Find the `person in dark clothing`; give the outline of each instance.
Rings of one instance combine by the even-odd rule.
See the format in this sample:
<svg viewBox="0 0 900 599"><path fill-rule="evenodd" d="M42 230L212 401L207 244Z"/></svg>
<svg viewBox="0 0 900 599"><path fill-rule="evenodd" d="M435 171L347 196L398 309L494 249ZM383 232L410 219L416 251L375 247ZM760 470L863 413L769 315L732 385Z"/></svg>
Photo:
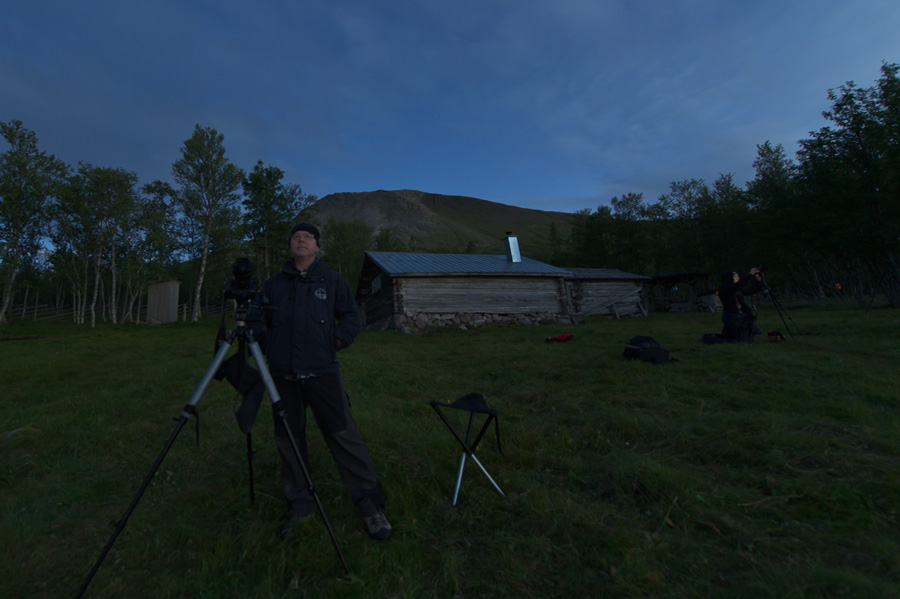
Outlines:
<svg viewBox="0 0 900 599"><path fill-rule="evenodd" d="M744 296L753 294L762 289L761 272L759 268L751 268L749 277L742 279L738 272L731 270L721 273L721 279L718 291L719 298L722 304L723 312L722 316L723 328L721 336L726 340L732 342L752 342L754 333L758 332L755 328L755 319L751 307L746 303Z"/></svg>
<svg viewBox="0 0 900 599"><path fill-rule="evenodd" d="M309 465L306 438L306 415L309 408L338 467L343 485L358 508L371 538L381 540L390 538L392 529L384 514L385 496L367 448L357 430L350 408L349 400L340 376L337 352L350 346L361 328L360 315L349 285L343 277L319 259L319 231L315 226L303 223L294 227L289 238L291 257L280 271L265 282L259 295L266 323L264 350L268 366L305 464ZM282 531L282 538L289 534L291 524L304 521L314 514L316 506L281 419L275 417L275 438L282 464L281 479L289 511L289 526Z"/></svg>

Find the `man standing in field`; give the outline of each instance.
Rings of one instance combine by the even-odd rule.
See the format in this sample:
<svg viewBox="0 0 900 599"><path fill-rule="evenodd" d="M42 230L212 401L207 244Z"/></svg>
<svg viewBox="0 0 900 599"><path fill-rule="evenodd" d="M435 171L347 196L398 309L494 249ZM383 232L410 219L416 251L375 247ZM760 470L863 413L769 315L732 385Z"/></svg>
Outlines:
<svg viewBox="0 0 900 599"><path fill-rule="evenodd" d="M356 428L350 409L349 399L340 377L337 352L348 347L361 329L361 319L349 285L343 277L319 259L319 230L311 224L297 224L288 237L291 257L278 272L264 283L260 294L266 320L265 351L268 366L285 409L290 429L296 439L305 464L309 465L306 438L306 412L310 409L338 467L344 487L358 508L370 536L378 541L390 538L392 529L384 514L385 497L368 451ZM292 524L303 522L315 514L315 502L282 421L275 417L275 438L282 464L282 482L289 509L289 524L282 532L283 539L288 535Z"/></svg>

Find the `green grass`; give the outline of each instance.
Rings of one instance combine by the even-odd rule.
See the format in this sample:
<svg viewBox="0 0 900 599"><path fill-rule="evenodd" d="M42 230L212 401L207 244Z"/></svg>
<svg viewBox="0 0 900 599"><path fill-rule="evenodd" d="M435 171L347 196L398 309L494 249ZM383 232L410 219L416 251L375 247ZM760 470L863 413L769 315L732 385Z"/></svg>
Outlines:
<svg viewBox="0 0 900 599"><path fill-rule="evenodd" d="M320 497L352 572L346 577L320 519L308 522L286 543L276 535L285 517L269 411L264 405L254 428L256 503L249 502L245 440L234 419L235 393L226 383L213 381L200 403L199 445L193 420L186 425L90 585L86 597L256 598L271 597L797 597L900 597L900 414L900 310L789 309L802 336L781 344L705 346L699 337L720 328L716 314L657 314L633 320L593 320L584 324L502 327L414 336L367 331L340 357L357 421L388 493L388 514L396 534L387 544L368 540L317 430L310 426L311 466ZM0 341L0 597L73 597L174 429L176 420L211 360L217 322L196 324L130 327L16 323L0 328L0 337L34 337ZM491 430L478 450L479 457L507 495L501 498L471 462L466 468L458 507L450 505L460 450L428 403L453 400L475 390L500 412L501 456ZM622 359L623 345L635 334L648 334L670 349L677 361L661 367ZM785 329L776 312L764 310L760 327ZM544 338L564 331L576 336L573 344L545 344Z"/></svg>

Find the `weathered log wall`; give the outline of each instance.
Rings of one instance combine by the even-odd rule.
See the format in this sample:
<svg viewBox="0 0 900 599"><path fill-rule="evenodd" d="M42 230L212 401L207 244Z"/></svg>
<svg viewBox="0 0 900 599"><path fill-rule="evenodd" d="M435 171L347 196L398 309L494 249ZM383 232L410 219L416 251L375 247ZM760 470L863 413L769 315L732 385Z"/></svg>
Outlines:
<svg viewBox="0 0 900 599"><path fill-rule="evenodd" d="M568 282L569 297L575 314L581 316L607 315L618 318L624 317L647 315L642 302L643 298L643 292L641 284L637 281L630 280L596 281L575 279Z"/></svg>
<svg viewBox="0 0 900 599"><path fill-rule="evenodd" d="M645 315L642 287L638 281L626 280L606 281L576 280L557 277L426 276L390 278L382 273L365 279L366 290L362 307L365 325L370 328L415 330L435 327L470 328L492 323L530 324L548 320L568 322L595 315L612 316L618 318ZM372 284L376 277L381 277L376 284Z"/></svg>
<svg viewBox="0 0 900 599"><path fill-rule="evenodd" d="M564 281L560 278L516 277L424 277L395 279L397 313L413 312L446 313L483 313L492 314L537 313L544 312L565 314L569 311Z"/></svg>

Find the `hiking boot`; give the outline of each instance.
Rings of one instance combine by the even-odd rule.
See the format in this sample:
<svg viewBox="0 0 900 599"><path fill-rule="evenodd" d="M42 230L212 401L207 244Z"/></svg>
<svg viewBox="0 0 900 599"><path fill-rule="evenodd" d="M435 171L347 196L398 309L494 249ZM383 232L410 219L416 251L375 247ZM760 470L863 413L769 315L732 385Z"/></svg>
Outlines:
<svg viewBox="0 0 900 599"><path fill-rule="evenodd" d="M307 514L290 517L285 527L280 531L280 538L285 541L295 530L314 517L314 513L312 512Z"/></svg>
<svg viewBox="0 0 900 599"><path fill-rule="evenodd" d="M392 529L390 524L383 513L379 511L370 516L363 516L363 520L371 538L377 540L388 540L392 535Z"/></svg>

